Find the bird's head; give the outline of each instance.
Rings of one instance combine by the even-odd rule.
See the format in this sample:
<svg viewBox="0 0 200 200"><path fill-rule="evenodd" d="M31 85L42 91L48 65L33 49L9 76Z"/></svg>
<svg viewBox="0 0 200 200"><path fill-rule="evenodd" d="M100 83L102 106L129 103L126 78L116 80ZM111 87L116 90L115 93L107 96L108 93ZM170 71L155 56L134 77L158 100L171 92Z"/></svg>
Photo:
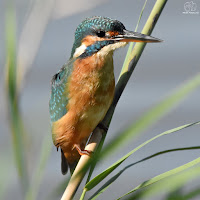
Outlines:
<svg viewBox="0 0 200 200"><path fill-rule="evenodd" d="M101 51L101 53L108 54L116 49L126 45L129 42L162 42L159 39L139 33L126 30L125 26L119 21L107 17L95 16L96 17L86 18L77 28L75 34L75 40L73 46L72 52L71 53L71 57L78 58L76 57L83 58L90 56L96 53Z"/></svg>

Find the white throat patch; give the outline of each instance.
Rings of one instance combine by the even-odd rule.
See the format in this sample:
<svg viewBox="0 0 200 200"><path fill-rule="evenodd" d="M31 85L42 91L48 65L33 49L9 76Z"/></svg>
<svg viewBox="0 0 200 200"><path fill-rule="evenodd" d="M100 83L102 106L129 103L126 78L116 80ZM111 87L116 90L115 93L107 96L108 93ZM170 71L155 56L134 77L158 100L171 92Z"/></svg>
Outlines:
<svg viewBox="0 0 200 200"><path fill-rule="evenodd" d="M78 57L83 53L85 52L86 48L87 48L85 44L81 44L81 46L77 48L76 48L75 52L73 56L74 58Z"/></svg>

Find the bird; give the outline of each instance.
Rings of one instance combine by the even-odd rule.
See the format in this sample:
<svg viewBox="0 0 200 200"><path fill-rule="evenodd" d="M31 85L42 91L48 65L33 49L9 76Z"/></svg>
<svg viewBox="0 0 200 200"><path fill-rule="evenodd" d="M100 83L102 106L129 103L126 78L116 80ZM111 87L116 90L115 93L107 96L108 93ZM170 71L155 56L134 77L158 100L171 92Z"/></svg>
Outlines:
<svg viewBox="0 0 200 200"><path fill-rule="evenodd" d="M84 19L78 26L75 32L75 38L72 49L70 58L52 78L51 83L51 91L49 104L49 108L51 123L51 129L53 142L56 147L61 149L61 171L63 175L66 174L69 167L72 174L81 155L90 155L93 153L84 149L88 139L93 130L100 124L107 112L113 100L115 89L115 83L113 59L113 52L117 49L123 47L130 42L161 42L161 40L151 36L127 30L123 24L118 20L100 16L95 16Z"/></svg>

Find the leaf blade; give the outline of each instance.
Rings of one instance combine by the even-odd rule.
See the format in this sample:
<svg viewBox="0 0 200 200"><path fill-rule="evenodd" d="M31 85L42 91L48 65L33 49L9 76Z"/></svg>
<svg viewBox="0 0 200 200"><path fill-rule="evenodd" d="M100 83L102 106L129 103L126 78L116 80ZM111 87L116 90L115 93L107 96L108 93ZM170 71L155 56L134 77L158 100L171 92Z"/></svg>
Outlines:
<svg viewBox="0 0 200 200"><path fill-rule="evenodd" d="M154 177L154 178L148 180L139 185L132 190L125 194L116 200L122 199L121 198L126 196L138 190L148 186L164 179L170 176L174 175L190 168L200 163L200 157L198 158L193 160L185 164L173 169L159 175ZM184 180L185 179L187 180L188 177L191 177L191 175L186 174L180 181L180 176L179 179L172 177L175 180L173 181L177 181L180 186L181 184ZM197 167L193 170L192 175L192 176L196 176L196 174L200 174L200 167ZM183 176L182 173L181 176Z"/></svg>
<svg viewBox="0 0 200 200"><path fill-rule="evenodd" d="M91 190L93 188L105 178L113 171L123 162L131 155L144 146L156 139L162 136L169 134L174 133L188 127L195 125L200 124L200 120L199 122L197 122L180 126L173 129L171 129L160 134L146 141L140 145L139 146L128 153L116 162L108 168L98 175L85 185L85 189L87 190Z"/></svg>

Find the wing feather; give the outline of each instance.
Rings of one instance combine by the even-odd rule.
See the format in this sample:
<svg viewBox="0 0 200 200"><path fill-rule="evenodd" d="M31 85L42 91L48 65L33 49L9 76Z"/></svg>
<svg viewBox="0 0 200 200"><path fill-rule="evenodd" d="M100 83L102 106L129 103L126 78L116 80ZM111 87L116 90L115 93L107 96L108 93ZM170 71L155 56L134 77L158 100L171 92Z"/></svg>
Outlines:
<svg viewBox="0 0 200 200"><path fill-rule="evenodd" d="M70 60L67 64L64 64L60 70L52 77L51 84L51 94L49 104L49 110L50 114L51 122L54 122L58 120L62 117L67 113L67 111L66 107L68 103L68 96L66 86L67 88L67 83L68 79L70 76L72 71L74 60Z"/></svg>

